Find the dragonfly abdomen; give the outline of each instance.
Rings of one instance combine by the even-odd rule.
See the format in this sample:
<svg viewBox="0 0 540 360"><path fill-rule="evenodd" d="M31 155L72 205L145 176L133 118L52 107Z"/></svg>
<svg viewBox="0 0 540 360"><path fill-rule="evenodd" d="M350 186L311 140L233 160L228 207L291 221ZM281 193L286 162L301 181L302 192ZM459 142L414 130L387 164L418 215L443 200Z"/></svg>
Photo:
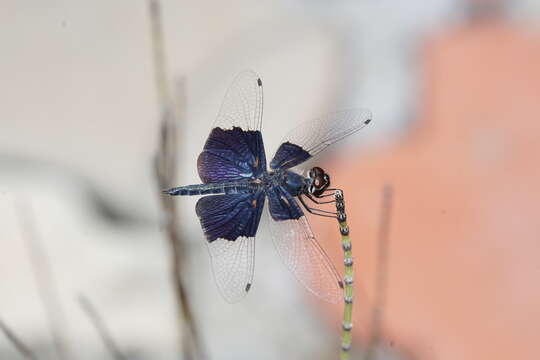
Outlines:
<svg viewBox="0 0 540 360"><path fill-rule="evenodd" d="M243 182L239 183L219 183L199 184L189 185L173 188L163 191L165 193L171 195L185 196L213 194L228 194L251 193L257 192L259 190L259 186L252 183Z"/></svg>

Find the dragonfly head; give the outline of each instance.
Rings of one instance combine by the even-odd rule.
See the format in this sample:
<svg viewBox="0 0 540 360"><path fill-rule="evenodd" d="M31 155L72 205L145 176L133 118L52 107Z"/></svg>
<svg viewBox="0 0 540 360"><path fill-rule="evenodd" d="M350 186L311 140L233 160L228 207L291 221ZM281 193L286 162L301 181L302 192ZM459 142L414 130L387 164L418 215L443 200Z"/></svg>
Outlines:
<svg viewBox="0 0 540 360"><path fill-rule="evenodd" d="M321 196L324 192L330 185L330 177L322 168L318 167L314 167L309 170L308 176L311 181L310 181L307 189L309 193L316 197Z"/></svg>

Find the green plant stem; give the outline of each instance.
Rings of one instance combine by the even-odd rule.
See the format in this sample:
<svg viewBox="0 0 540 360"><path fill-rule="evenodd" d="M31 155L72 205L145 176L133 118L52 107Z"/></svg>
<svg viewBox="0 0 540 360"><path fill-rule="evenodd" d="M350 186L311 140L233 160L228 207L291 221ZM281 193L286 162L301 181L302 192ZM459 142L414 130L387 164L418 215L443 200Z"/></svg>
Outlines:
<svg viewBox="0 0 540 360"><path fill-rule="evenodd" d="M349 228L346 219L343 191L337 190L335 195L336 203L337 215L341 237L341 241L344 254L344 307L342 329L342 336L340 356L340 360L348 360L352 341L352 320L353 298L353 287L354 277L352 251L352 245L349 234Z"/></svg>

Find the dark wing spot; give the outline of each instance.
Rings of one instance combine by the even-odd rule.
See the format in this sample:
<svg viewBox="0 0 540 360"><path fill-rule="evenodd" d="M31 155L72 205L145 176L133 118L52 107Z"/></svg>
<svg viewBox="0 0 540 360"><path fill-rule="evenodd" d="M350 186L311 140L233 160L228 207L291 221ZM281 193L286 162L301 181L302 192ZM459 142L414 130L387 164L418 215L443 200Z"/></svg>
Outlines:
<svg viewBox="0 0 540 360"><path fill-rule="evenodd" d="M345 288L344 287L343 282L342 281L338 281L338 284L341 289Z"/></svg>
<svg viewBox="0 0 540 360"><path fill-rule="evenodd" d="M249 291L251 287L251 283L247 283L245 288L245 292L248 292Z"/></svg>
<svg viewBox="0 0 540 360"><path fill-rule="evenodd" d="M260 78L257 79L258 86L262 86L262 82Z"/></svg>
<svg viewBox="0 0 540 360"><path fill-rule="evenodd" d="M364 124L369 124L370 123L372 119L368 119L364 121Z"/></svg>

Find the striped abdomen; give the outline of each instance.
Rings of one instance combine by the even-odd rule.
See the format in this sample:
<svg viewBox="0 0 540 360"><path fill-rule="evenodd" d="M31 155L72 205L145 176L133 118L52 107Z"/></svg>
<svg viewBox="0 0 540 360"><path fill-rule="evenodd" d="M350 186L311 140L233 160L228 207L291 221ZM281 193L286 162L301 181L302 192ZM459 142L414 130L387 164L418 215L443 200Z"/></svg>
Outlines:
<svg viewBox="0 0 540 360"><path fill-rule="evenodd" d="M240 182L236 183L218 183L200 184L188 185L164 190L163 192L170 195L194 195L217 194L227 194L250 193L256 193L259 189L259 185L254 183L244 182Z"/></svg>

